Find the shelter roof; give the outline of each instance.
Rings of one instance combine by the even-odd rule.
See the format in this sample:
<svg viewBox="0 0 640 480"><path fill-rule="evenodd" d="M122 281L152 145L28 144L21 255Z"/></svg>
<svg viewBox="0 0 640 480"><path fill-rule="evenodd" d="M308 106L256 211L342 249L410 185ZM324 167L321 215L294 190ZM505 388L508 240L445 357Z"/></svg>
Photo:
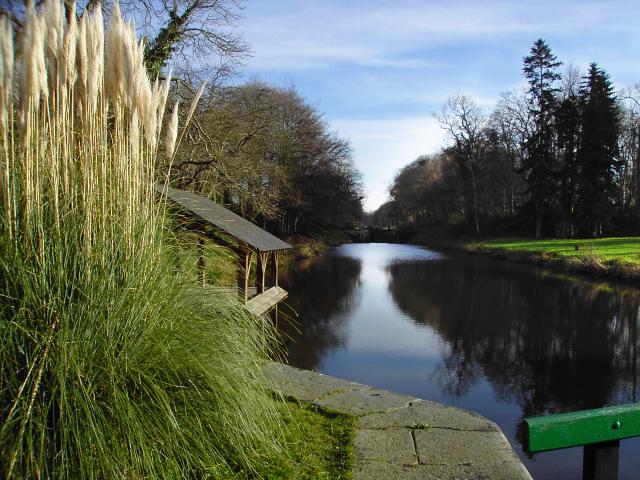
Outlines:
<svg viewBox="0 0 640 480"><path fill-rule="evenodd" d="M163 186L156 184L155 189L166 196L185 210L199 217L217 228L239 240L259 252L277 251L289 249L290 245L268 232L226 208L214 202L203 196L189 192L169 187L165 190Z"/></svg>

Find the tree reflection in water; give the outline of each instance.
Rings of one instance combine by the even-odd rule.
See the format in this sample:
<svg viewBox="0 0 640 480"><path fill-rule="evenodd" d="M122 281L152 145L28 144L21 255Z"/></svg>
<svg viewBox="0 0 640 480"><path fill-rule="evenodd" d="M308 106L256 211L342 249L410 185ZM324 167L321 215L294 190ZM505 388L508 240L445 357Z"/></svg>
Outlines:
<svg viewBox="0 0 640 480"><path fill-rule="evenodd" d="M281 282L286 290L295 290L286 302L289 309L279 309L285 312L285 322L280 321L279 327L283 335L289 363L305 369L318 369L322 358L333 349L344 346L346 339L346 314L358 305L359 297L358 287L361 269L360 259L329 254L311 260L288 270Z"/></svg>
<svg viewBox="0 0 640 480"><path fill-rule="evenodd" d="M344 246L314 260L307 267L291 270L285 286L290 292L289 304L299 313L298 332L289 325L284 329L293 341L287 342L289 362L293 364L392 390L475 410L497 422L513 444L522 443L521 420L525 416L595 408L606 405L637 402L639 390L637 383L640 290L569 278L533 267L468 256L443 256L431 251L407 245L367 244ZM581 452L571 449L523 459L535 478L580 478ZM631 439L621 445L621 478L636 478L640 463L636 454L624 453L640 449L640 439Z"/></svg>
<svg viewBox="0 0 640 480"><path fill-rule="evenodd" d="M500 399L519 404L524 416L594 408L609 404L635 402L637 398L638 332L640 297L637 290L613 289L605 285L581 280L570 280L529 267L492 262L477 258L459 257L440 261L391 264L389 291L400 309L418 323L430 326L449 342L450 348L432 374L446 395L462 396L484 375Z"/></svg>

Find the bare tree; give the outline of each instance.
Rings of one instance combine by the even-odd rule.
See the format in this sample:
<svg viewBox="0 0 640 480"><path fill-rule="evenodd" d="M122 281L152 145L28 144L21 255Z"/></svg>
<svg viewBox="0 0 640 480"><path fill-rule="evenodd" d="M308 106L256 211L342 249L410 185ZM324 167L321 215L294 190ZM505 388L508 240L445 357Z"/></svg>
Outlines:
<svg viewBox="0 0 640 480"><path fill-rule="evenodd" d="M193 70L208 70L207 74L223 71L227 72L237 66L249 51L249 47L233 29L240 17L243 0L125 0L120 3L124 13L135 16L139 21L144 35L149 39L145 55L148 71L156 76L171 59L181 68Z"/></svg>
<svg viewBox="0 0 640 480"><path fill-rule="evenodd" d="M564 72L561 79L560 100L563 100L569 97L579 95L580 83L581 83L584 75L579 68L574 62L570 62L565 65Z"/></svg>
<svg viewBox="0 0 640 480"><path fill-rule="evenodd" d="M135 19L140 34L147 39L145 57L147 68L152 77L159 75L161 71L170 61L174 62L176 69L183 71L185 76L199 73L208 79L224 77L241 64L242 60L249 52L249 47L234 29L243 7L243 0L121 0L120 5L125 17ZM81 13L101 5L108 19L114 0L64 0L68 15L76 12ZM0 0L0 13L8 16L19 31L21 27L27 0ZM36 8L45 0L35 0Z"/></svg>
<svg viewBox="0 0 640 480"><path fill-rule="evenodd" d="M449 98L443 107L440 114L434 115L442 127L453 141L455 152L459 162L468 173L470 178L472 197L472 206L476 235L480 230L478 207L478 190L477 179L479 167L483 154L485 143L483 137L483 131L486 125L486 117L480 108L471 97L462 94L458 94Z"/></svg>
<svg viewBox="0 0 640 480"><path fill-rule="evenodd" d="M510 215L514 215L520 195L521 187L521 178L516 174L522 166L524 152L523 147L529 137L532 126L532 118L527 104L526 91L522 89L503 93L497 105L490 118L490 126L497 133L496 141L506 156L509 164L508 178L509 204Z"/></svg>
<svg viewBox="0 0 640 480"><path fill-rule="evenodd" d="M629 199L635 201L636 212L640 213L640 84L636 84L635 86L624 90L620 93L619 100L621 105L622 119L620 142L619 148L620 152L620 162L628 173L626 184L629 190ZM625 186L623 182L619 180L622 189Z"/></svg>

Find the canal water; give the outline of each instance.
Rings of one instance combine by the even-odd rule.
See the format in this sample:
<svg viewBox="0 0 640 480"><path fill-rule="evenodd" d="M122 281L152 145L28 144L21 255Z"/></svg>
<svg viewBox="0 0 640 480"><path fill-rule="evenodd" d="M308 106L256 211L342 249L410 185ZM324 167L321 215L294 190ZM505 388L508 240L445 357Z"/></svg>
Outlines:
<svg viewBox="0 0 640 480"><path fill-rule="evenodd" d="M288 306L279 311L296 319L279 323L286 335L287 358L292 365L479 412L499 425L535 479L581 479L582 448L568 449L529 456L523 452L521 424L523 417L580 410L639 401L638 362L640 290L614 286L574 277L568 277L539 268L473 256L443 253L415 246L391 244L349 244L288 270L283 281L289 292ZM640 479L640 439L621 441L621 479Z"/></svg>

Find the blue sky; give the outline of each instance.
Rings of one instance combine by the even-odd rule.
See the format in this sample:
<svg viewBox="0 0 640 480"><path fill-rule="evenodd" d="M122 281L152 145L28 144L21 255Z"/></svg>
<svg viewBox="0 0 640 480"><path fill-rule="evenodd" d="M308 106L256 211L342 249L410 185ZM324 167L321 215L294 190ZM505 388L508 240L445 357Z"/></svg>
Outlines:
<svg viewBox="0 0 640 480"><path fill-rule="evenodd" d="M333 129L351 141L356 165L362 173L366 191L365 209L373 210L386 200L388 186L397 170L421 154L434 152L447 141L432 115L449 96L459 92L472 95L477 102L489 111L503 92L525 84L521 74L522 59L537 38L545 39L559 59L584 71L591 61L599 63L610 75L618 89L640 82L640 1L616 1L507 1L311 0L248 0L238 27L253 52L242 71L242 79L259 79L285 86L293 85L308 101L323 113Z"/></svg>

